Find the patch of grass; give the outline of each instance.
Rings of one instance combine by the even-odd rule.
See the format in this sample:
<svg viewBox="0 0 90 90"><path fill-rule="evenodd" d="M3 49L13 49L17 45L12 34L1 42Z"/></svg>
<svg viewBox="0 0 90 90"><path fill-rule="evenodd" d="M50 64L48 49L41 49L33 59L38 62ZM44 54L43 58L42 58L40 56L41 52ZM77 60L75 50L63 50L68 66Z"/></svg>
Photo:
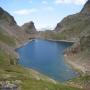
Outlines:
<svg viewBox="0 0 90 90"><path fill-rule="evenodd" d="M4 31L1 27L0 29L0 41L1 41L11 46L15 46L16 43L15 42L14 38L10 36L6 35L5 35L3 31Z"/></svg>
<svg viewBox="0 0 90 90"><path fill-rule="evenodd" d="M80 89L67 86L60 84L55 84L47 82L41 80L37 80L32 79L28 80L24 80L22 84L22 90L80 90Z"/></svg>
<svg viewBox="0 0 90 90"><path fill-rule="evenodd" d="M5 65L9 64L9 58L7 54L2 50L0 48L0 65Z"/></svg>
<svg viewBox="0 0 90 90"><path fill-rule="evenodd" d="M75 78L71 80L70 81L70 82L74 82L74 83L79 85L83 87L85 90L90 90L87 88L90 88L90 75L85 75L87 74L83 75L82 75L77 78Z"/></svg>

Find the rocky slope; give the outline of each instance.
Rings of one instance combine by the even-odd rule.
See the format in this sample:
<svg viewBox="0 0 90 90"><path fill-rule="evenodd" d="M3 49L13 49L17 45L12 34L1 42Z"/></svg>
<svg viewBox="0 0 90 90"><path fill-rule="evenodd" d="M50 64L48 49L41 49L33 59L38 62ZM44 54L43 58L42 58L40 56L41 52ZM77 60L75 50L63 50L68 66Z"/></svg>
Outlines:
<svg viewBox="0 0 90 90"><path fill-rule="evenodd" d="M59 22L53 31L48 32L44 32L44 34L42 36L46 38L60 40L61 39L62 41L62 39L71 41L75 41L75 42L79 40L79 39L83 34L89 30L90 26L90 1L88 0L87 3L86 3L81 11L73 15L70 15L66 17L60 22Z"/></svg>
<svg viewBox="0 0 90 90"><path fill-rule="evenodd" d="M34 22L30 21L31 22L25 23L25 24L21 26L22 30L29 36L29 39L33 39L37 37L37 31L35 27Z"/></svg>
<svg viewBox="0 0 90 90"><path fill-rule="evenodd" d="M0 7L0 49L3 50L4 53L8 53L6 54L11 57L8 58L13 58L13 60L17 58L18 58L18 56L16 52L14 50L18 45L26 41L27 39L28 41L28 35L22 30L21 29L17 24L13 17L14 16L12 16L7 12Z"/></svg>
<svg viewBox="0 0 90 90"><path fill-rule="evenodd" d="M7 12L1 8L0 9L0 31L3 31L4 34L8 36L13 37L15 39L17 43L20 43L28 38L28 37L25 33L17 24L13 17L14 16L12 16Z"/></svg>
<svg viewBox="0 0 90 90"><path fill-rule="evenodd" d="M33 34L37 32L35 26L33 22L32 21L27 23L26 22L23 26L22 24L22 29L26 31L25 32L29 34Z"/></svg>
<svg viewBox="0 0 90 90"><path fill-rule="evenodd" d="M58 35L61 36L57 38L63 39L62 38L70 40L78 40L83 33L84 35L84 32L88 32L87 31L90 27L90 23L89 25L90 21L90 0L88 0L86 4L85 4L83 8L79 13L72 15L68 16L65 18L59 23L57 25L55 29L56 32L60 34Z"/></svg>

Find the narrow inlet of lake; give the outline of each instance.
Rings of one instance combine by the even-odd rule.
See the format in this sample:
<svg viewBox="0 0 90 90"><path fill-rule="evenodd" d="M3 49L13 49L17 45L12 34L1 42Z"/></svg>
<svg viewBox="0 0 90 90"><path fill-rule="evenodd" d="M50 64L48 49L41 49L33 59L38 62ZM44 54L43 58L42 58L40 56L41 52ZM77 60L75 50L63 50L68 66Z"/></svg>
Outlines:
<svg viewBox="0 0 90 90"><path fill-rule="evenodd" d="M76 71L74 70L65 62L63 53L65 49L71 46L72 45L71 43L63 42L58 42L54 41L56 42L45 40L36 40L38 39L34 40L26 45L18 49L17 50L18 54L19 53L20 58L18 63L23 66L34 69L40 72L41 73L45 74L45 75L49 76L49 77L59 81L63 81L71 79L74 77L76 77L78 75Z"/></svg>

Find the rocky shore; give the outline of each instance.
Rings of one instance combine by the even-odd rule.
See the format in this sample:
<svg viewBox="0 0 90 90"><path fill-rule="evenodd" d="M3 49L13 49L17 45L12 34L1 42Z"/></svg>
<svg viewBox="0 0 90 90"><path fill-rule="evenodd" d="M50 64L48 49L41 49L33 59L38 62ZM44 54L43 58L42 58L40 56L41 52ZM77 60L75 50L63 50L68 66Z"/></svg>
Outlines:
<svg viewBox="0 0 90 90"><path fill-rule="evenodd" d="M81 73L86 73L86 70L84 66L79 63L72 60L71 56L64 55L65 61L77 71Z"/></svg>

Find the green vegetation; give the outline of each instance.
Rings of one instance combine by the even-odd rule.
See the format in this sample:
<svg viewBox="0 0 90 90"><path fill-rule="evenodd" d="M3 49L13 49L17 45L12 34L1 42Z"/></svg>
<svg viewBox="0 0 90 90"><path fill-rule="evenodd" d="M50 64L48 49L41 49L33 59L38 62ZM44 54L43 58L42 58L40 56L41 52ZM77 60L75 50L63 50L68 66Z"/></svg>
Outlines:
<svg viewBox="0 0 90 90"><path fill-rule="evenodd" d="M81 89L70 87L71 86L67 86L60 84L54 84L40 80L39 81L31 79L32 80L27 80L23 81L24 83L22 85L23 89L21 90L79 90ZM26 84L26 82L27 82L27 83Z"/></svg>
<svg viewBox="0 0 90 90"><path fill-rule="evenodd" d="M0 50L0 65L4 64L2 65L7 64L9 63L9 59L7 54L2 50Z"/></svg>
<svg viewBox="0 0 90 90"><path fill-rule="evenodd" d="M86 90L89 90L90 88L89 84L90 86L90 75L85 75L87 74L83 75L82 75L77 78L75 78L69 81L71 82L68 83L73 82L73 83L81 86ZM89 88L89 89L88 89L88 88Z"/></svg>
<svg viewBox="0 0 90 90"><path fill-rule="evenodd" d="M15 42L14 37L9 36L5 34L4 35L4 31L1 27L0 29L0 41L7 44L11 46L15 46Z"/></svg>

